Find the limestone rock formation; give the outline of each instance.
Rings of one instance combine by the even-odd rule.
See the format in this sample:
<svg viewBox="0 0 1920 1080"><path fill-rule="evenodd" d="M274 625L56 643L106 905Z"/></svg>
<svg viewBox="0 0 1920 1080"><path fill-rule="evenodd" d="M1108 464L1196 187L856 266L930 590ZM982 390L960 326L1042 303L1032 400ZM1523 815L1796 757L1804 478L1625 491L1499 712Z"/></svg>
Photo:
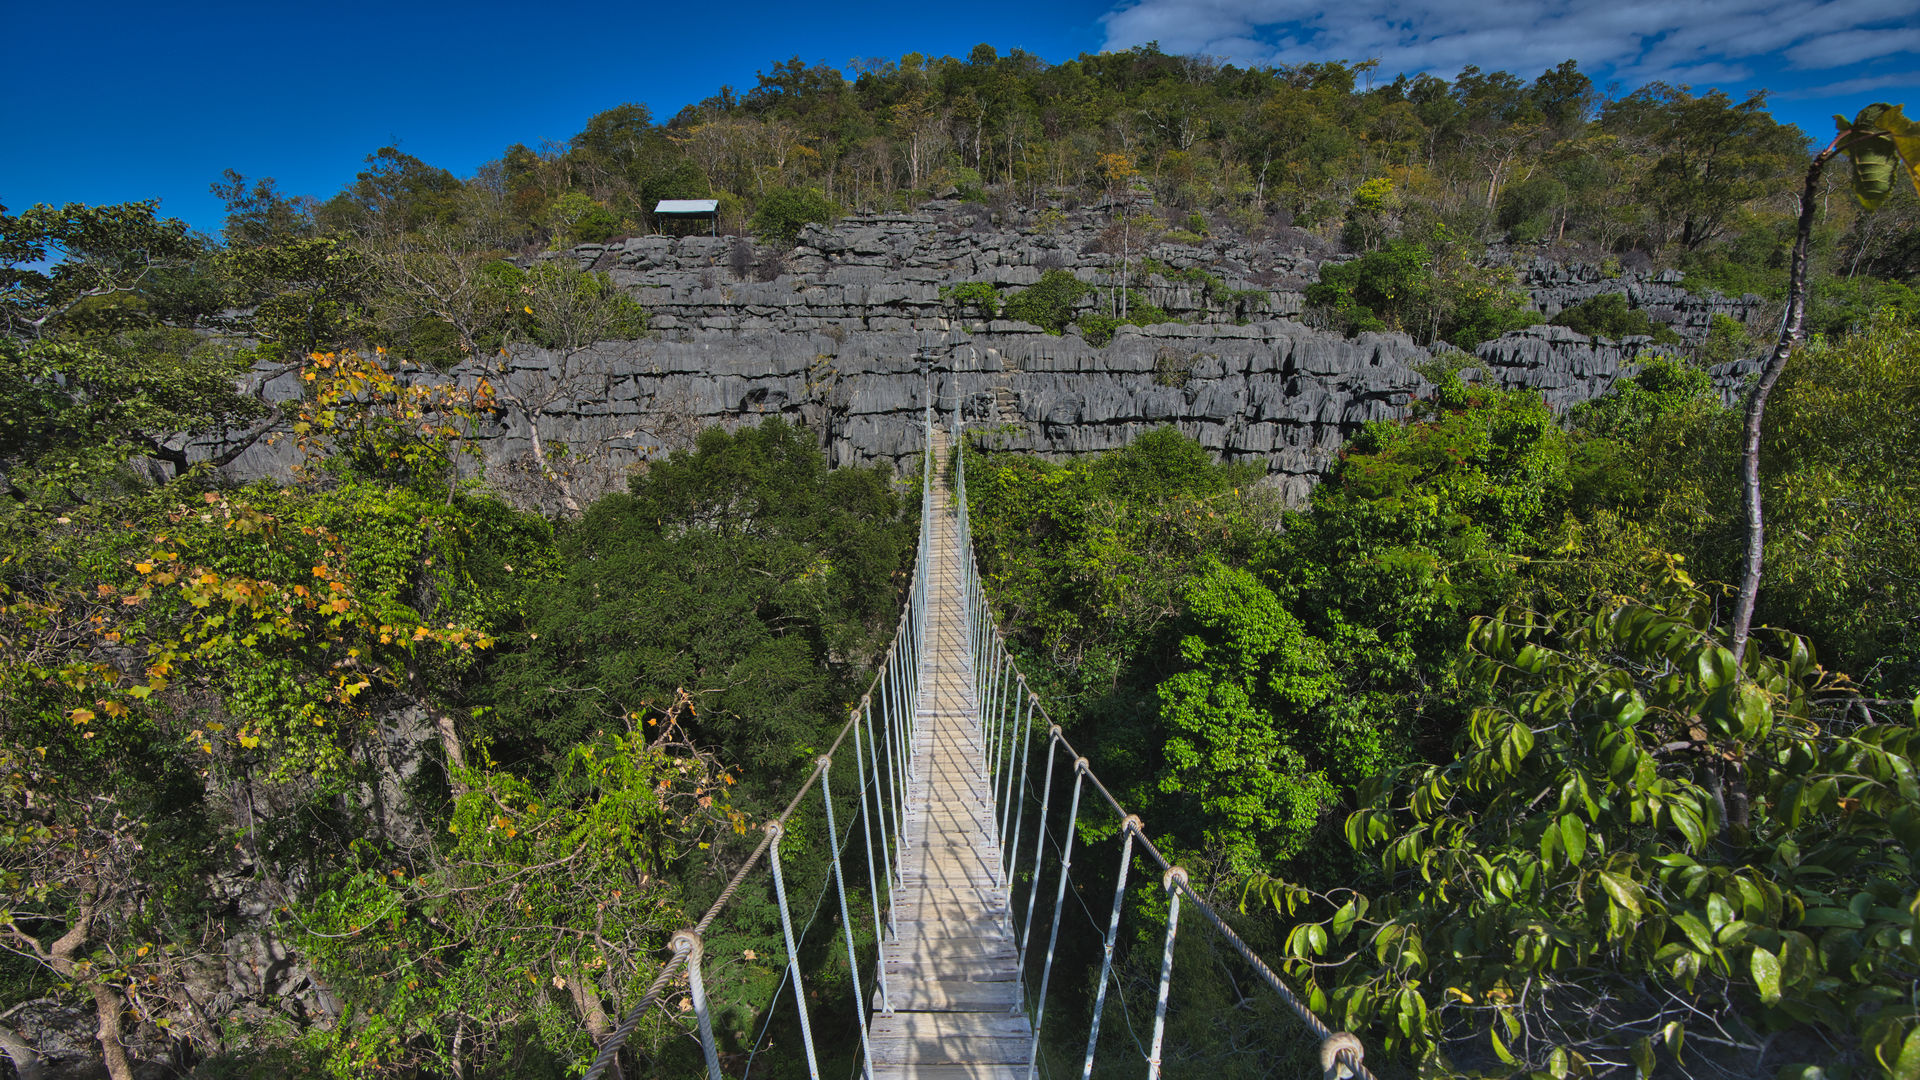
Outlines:
<svg viewBox="0 0 1920 1080"><path fill-rule="evenodd" d="M853 216L832 227L808 226L790 251L769 252L730 237L640 237L554 255L609 274L652 312L652 333L642 341L605 343L573 355L531 350L418 378L492 381L539 405L534 414L506 409L480 432L485 472L515 498L539 503L540 478L528 470L532 422L546 440L566 444L576 490L588 496L620 484L628 468L689 443L701 428L783 414L818 432L836 464L884 460L900 465L917 452L921 409L963 407L970 422L992 426L995 444L1054 456L1109 449L1152 427L1170 423L1227 459L1261 462L1291 498L1304 496L1346 436L1368 421L1398 416L1427 385L1415 369L1432 355L1401 334L1344 336L1310 328L1297 319L1321 258L1304 233L1295 240L1207 240L1203 246L1160 244L1150 254L1171 270L1203 269L1217 284L1156 277L1129 285L1180 322L1121 328L1097 348L1073 328L1058 336L943 299L943 288L984 281L1006 295L1057 267L1092 285L1083 310L1110 300L1120 260L1103 249L1097 220L1054 222L1053 232L998 227L987 208L935 202L921 212ZM1557 408L1603 393L1642 354L1661 351L1646 339L1596 340L1556 326L1536 326L1481 345L1480 376L1505 387L1535 387ZM1701 298L1679 289L1671 274L1609 277L1597 269L1535 261L1520 268L1523 283L1546 313L1604 291L1622 291L1656 316L1702 332L1713 313L1747 316L1757 299ZM257 447L234 464L239 475L282 475L292 463L285 444ZM282 373L260 372L269 399L293 396L300 384ZM1738 363L1719 373L1729 393L1746 374Z"/></svg>

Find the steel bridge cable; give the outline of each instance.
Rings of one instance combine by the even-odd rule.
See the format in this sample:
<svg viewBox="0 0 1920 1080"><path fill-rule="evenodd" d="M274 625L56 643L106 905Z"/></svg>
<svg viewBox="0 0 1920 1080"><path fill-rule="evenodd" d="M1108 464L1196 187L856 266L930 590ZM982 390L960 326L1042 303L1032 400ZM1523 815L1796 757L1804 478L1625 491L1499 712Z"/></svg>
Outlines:
<svg viewBox="0 0 1920 1080"><path fill-rule="evenodd" d="M1161 867L1170 907L1154 1045L1149 1057L1150 1075L1158 1075L1161 1038L1180 899L1183 894L1200 915L1227 940L1321 1043L1322 1066L1327 1078L1352 1077L1361 1080L1374 1080L1362 1062L1362 1046L1351 1033L1333 1031L1233 932L1222 917L1193 890L1184 870L1172 864L1141 830L1137 833L1143 850ZM961 504L957 510L963 581L968 585L968 616L970 624L979 628L973 659L1006 655L1021 690L1033 694L1024 676L1011 661L1011 652L985 600L984 585L973 549L965 481L966 447L959 438L961 422L957 409L954 417L955 483ZM1122 821L1132 816L1085 764L1087 759L1068 742L1041 702L1034 702L1048 726L1049 760L1036 845L1034 886L1029 890L1029 910L1020 953L1022 973L1032 928L1033 901L1038 888L1055 749L1064 747L1070 760L1076 761L1075 815L1082 778L1092 781L1096 791ZM1035 1003L1036 1019L1044 1013L1047 978L1043 973L1040 1000ZM1071 854L1072 835L1067 836L1060 850L1064 863ZM1060 914L1056 903L1055 932ZM1063 866L1061 889L1067 880Z"/></svg>

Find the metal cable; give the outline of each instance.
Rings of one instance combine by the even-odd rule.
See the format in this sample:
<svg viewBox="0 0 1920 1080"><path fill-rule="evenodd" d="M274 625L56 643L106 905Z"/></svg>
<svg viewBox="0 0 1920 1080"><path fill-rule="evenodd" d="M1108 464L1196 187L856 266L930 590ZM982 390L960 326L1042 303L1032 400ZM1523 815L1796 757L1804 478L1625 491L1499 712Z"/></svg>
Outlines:
<svg viewBox="0 0 1920 1080"><path fill-rule="evenodd" d="M856 1017L864 1017L866 1012L861 993L857 955L844 878L842 851L836 851L832 861L832 875L837 893L851 978L850 982ZM828 827L830 850L839 847L830 789L830 759L822 758L822 790ZM868 1077L873 1076L873 1064L866 1023L859 1023L859 1039ZM876 967L885 967L882 962Z"/></svg>

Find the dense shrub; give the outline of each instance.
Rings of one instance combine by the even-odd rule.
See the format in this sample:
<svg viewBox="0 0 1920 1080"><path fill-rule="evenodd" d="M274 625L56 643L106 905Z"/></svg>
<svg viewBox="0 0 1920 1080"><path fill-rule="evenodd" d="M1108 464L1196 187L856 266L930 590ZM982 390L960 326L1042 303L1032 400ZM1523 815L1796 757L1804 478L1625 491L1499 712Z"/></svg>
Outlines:
<svg viewBox="0 0 1920 1080"><path fill-rule="evenodd" d="M1008 298L1003 309L1007 318L1033 324L1053 334L1061 334L1074 317L1074 304L1091 291L1091 287L1066 270L1044 271L1040 281Z"/></svg>
<svg viewBox="0 0 1920 1080"><path fill-rule="evenodd" d="M1631 336L1651 336L1659 344L1677 344L1681 339L1666 324L1656 323L1641 309L1630 307L1624 294L1610 293L1593 297L1565 309L1550 320L1553 324L1563 326L1589 336L1619 339Z"/></svg>
<svg viewBox="0 0 1920 1080"><path fill-rule="evenodd" d="M804 226L810 223L829 224L839 216L840 208L817 189L778 188L768 192L759 202L750 222L753 233L765 241L791 244Z"/></svg>

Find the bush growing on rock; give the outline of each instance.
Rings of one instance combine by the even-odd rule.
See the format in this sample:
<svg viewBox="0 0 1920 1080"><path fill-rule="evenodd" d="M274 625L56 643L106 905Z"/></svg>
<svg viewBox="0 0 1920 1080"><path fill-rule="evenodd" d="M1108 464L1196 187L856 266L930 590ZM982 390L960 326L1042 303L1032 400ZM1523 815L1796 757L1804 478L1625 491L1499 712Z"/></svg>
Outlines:
<svg viewBox="0 0 1920 1080"><path fill-rule="evenodd" d="M841 208L816 189L777 188L769 192L760 201L751 219L750 226L755 235L765 241L791 245L804 225L811 223L829 224L839 216Z"/></svg>
<svg viewBox="0 0 1920 1080"><path fill-rule="evenodd" d="M1007 299L1004 310L1007 318L1034 324L1052 334L1060 334L1073 319L1075 303L1090 292L1091 286L1064 270L1047 270L1038 282Z"/></svg>
<svg viewBox="0 0 1920 1080"><path fill-rule="evenodd" d="M1589 336L1610 338L1616 340L1631 336L1650 336L1659 344L1678 344L1681 339L1668 325L1654 322L1642 309L1630 308L1624 294L1611 293L1591 298L1564 310L1550 320L1551 324L1563 326Z"/></svg>

